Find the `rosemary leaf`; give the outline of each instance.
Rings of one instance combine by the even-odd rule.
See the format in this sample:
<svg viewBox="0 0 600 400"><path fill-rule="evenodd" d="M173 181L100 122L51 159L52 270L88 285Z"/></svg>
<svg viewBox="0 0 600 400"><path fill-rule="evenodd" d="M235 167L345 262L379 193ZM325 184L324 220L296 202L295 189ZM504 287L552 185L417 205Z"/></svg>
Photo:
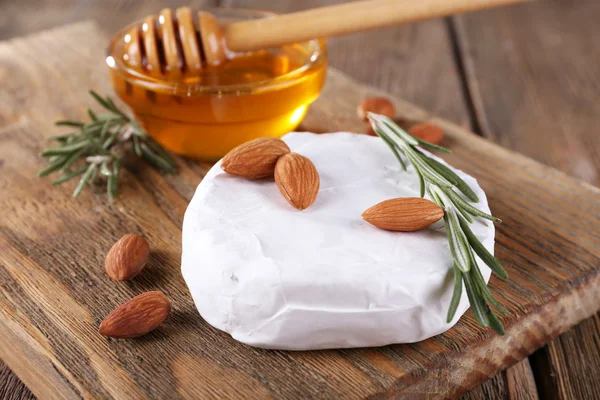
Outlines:
<svg viewBox="0 0 600 400"><path fill-rule="evenodd" d="M415 169L415 171L419 171L419 174L425 179L434 184L438 186L447 188L451 188L451 184L442 177L436 175L430 172L426 166L416 155L411 153L410 151L406 151L405 154Z"/></svg>
<svg viewBox="0 0 600 400"><path fill-rule="evenodd" d="M140 148L142 153L142 157L147 161L152 164L157 168L169 173L173 173L174 169L169 163L159 156L152 152L148 146L144 143L140 143Z"/></svg>
<svg viewBox="0 0 600 400"><path fill-rule="evenodd" d="M423 155L423 153L418 153L416 149L410 148L405 153L409 158L413 164L416 164L415 167L421 170L422 174L431 182L441 187L450 188L453 186L453 183L444 178L446 177L437 174L436 172L432 167L421 159L420 155Z"/></svg>
<svg viewBox="0 0 600 400"><path fill-rule="evenodd" d="M406 142L411 145L416 145L419 143L418 139L411 135L394 123L391 119L387 117L383 117L382 120L384 125L388 127L390 131L394 133L399 137Z"/></svg>
<svg viewBox="0 0 600 400"><path fill-rule="evenodd" d="M422 155L422 159L426 162L435 170L441 175L454 185L470 200L477 203L479 200L477 196L467 183L448 167L436 160L427 156L420 151L418 152Z"/></svg>
<svg viewBox="0 0 600 400"><path fill-rule="evenodd" d="M375 131L378 135L388 146L392 151L402 168L404 172L405 171L407 170L406 164L405 163L391 141L387 137L383 132L379 130L380 131Z"/></svg>
<svg viewBox="0 0 600 400"><path fill-rule="evenodd" d="M417 170L416 170L419 180L420 193L420 197L423 198L425 194L425 188L426 188L424 179L422 174Z"/></svg>
<svg viewBox="0 0 600 400"><path fill-rule="evenodd" d="M463 286L462 277L462 273L458 267L455 265L453 266L454 276L454 287L453 294L448 311L447 318L447 323L450 323L454 317L462 295L462 284Z"/></svg>
<svg viewBox="0 0 600 400"><path fill-rule="evenodd" d="M114 108L102 97L94 91L90 89L89 93L96 101L106 109L111 112L115 112L115 108Z"/></svg>
<svg viewBox="0 0 600 400"><path fill-rule="evenodd" d="M78 197L78 196L92 176L97 166L96 164L90 164L87 168L84 174L75 189L72 196L74 198Z"/></svg>
<svg viewBox="0 0 600 400"><path fill-rule="evenodd" d="M94 113L89 107L87 111L89 116L92 121L98 121L98 119L95 113Z"/></svg>
<svg viewBox="0 0 600 400"><path fill-rule="evenodd" d="M468 242L461 231L457 222L457 218L454 209L450 208L445 211L448 216L446 220L449 239L450 248L455 250L453 252L456 263L459 269L463 272L469 272L471 265L468 249Z"/></svg>
<svg viewBox="0 0 600 400"><path fill-rule="evenodd" d="M100 154L105 154L107 150L103 148L101 144L98 143L94 134L101 130L101 127L98 127L98 129L88 129L87 126L82 129L82 134L88 138L89 142L94 148L96 152Z"/></svg>
<svg viewBox="0 0 600 400"><path fill-rule="evenodd" d="M457 208L460 213L460 215L470 223L473 223L473 219L471 217L463 208L459 207L457 207Z"/></svg>
<svg viewBox="0 0 600 400"><path fill-rule="evenodd" d="M60 120L53 123L57 126L66 126L79 127L79 128L84 126L84 123L76 121L68 120Z"/></svg>
<svg viewBox="0 0 600 400"><path fill-rule="evenodd" d="M170 156L153 138L147 135L146 136L144 140L150 148L154 151L160 156L169 164L174 168L177 168L178 165L176 161L172 158Z"/></svg>
<svg viewBox="0 0 600 400"><path fill-rule="evenodd" d="M108 128L109 130L111 120L106 120L102 126L100 133L100 137L99 139L101 142L105 142L103 141L106 140L106 136L108 135Z"/></svg>
<svg viewBox="0 0 600 400"><path fill-rule="evenodd" d="M112 111L122 117L125 121L125 122L129 122L130 120L130 118L119 109L115 104L111 98L107 96L106 99L106 101L109 105L111 107L111 111Z"/></svg>
<svg viewBox="0 0 600 400"><path fill-rule="evenodd" d="M86 171L88 167L84 167L77 170L62 176L52 182L52 185L56 185L61 184L79 175L80 175Z"/></svg>
<svg viewBox="0 0 600 400"><path fill-rule="evenodd" d="M433 201L445 210L446 207L445 206L443 202L436 192L429 187L427 190L429 194Z"/></svg>
<svg viewBox="0 0 600 400"><path fill-rule="evenodd" d="M490 304L503 315L506 315L506 311L502 305L494 298L485 281L478 266L474 263L470 271L471 277L473 282L479 289L479 291L487 301Z"/></svg>
<svg viewBox="0 0 600 400"><path fill-rule="evenodd" d="M106 160L105 162L102 162L100 168L100 173L105 176L109 177L112 173L112 172L108 167Z"/></svg>
<svg viewBox="0 0 600 400"><path fill-rule="evenodd" d="M72 133L61 135L50 136L45 138L45 140L49 141L53 141L65 142L69 139L78 134L78 132L74 133Z"/></svg>
<svg viewBox="0 0 600 400"><path fill-rule="evenodd" d="M67 171L71 166L74 162L78 160L85 150L85 148L81 148L81 149L75 151L70 155L67 158L64 164L62 165L61 170L63 172Z"/></svg>
<svg viewBox="0 0 600 400"><path fill-rule="evenodd" d="M471 280L470 274L466 273L468 274L463 274L463 279L468 298L471 306L471 309L475 317L479 324L485 327L489 327L489 321L488 312L485 304L480 297L477 292Z"/></svg>
<svg viewBox="0 0 600 400"><path fill-rule="evenodd" d="M43 151L39 154L43 157L58 155L63 155L68 154L74 151L85 147L89 144L89 140L83 140L73 144L55 148L50 148Z"/></svg>
<svg viewBox="0 0 600 400"><path fill-rule="evenodd" d="M504 335L505 331L504 327L502 323L499 319L493 312L489 311L488 313L489 321L489 325L494 331L500 335Z"/></svg>
<svg viewBox="0 0 600 400"><path fill-rule="evenodd" d="M457 176L453 175L453 172L448 169L447 171L439 167L444 165L440 163L434 159L429 157L417 149L415 149L420 159L429 165L433 169L442 176L450 183L455 186L457 185L457 179L456 181ZM448 171L452 172L452 174L449 174Z"/></svg>
<svg viewBox="0 0 600 400"><path fill-rule="evenodd" d="M120 173L121 159L116 159L113 163L113 168L112 173L109 177L107 183L107 190L110 200L114 200L117 196L118 192L118 185L120 177Z"/></svg>
<svg viewBox="0 0 600 400"><path fill-rule="evenodd" d="M99 170L100 168L99 164L94 164L94 167L91 176L89 180L90 183L96 183L98 175Z"/></svg>
<svg viewBox="0 0 600 400"><path fill-rule="evenodd" d="M445 194L447 194L454 203L458 206L462 208L468 213L472 215L484 218L494 222L501 222L501 220L476 208L467 202L463 199L451 189L442 188Z"/></svg>
<svg viewBox="0 0 600 400"><path fill-rule="evenodd" d="M130 126L134 134L143 138L145 138L148 136L141 128L137 122L133 121L131 121Z"/></svg>
<svg viewBox="0 0 600 400"><path fill-rule="evenodd" d="M430 150L435 150L443 153L450 154L451 152L450 150L442 146L427 142L417 138L417 142L418 141L420 146L424 148L426 148Z"/></svg>
<svg viewBox="0 0 600 400"><path fill-rule="evenodd" d="M40 177L44 177L57 170L61 168L67 159L64 157L60 157L55 160L49 165L45 168L38 172L38 176Z"/></svg>
<svg viewBox="0 0 600 400"><path fill-rule="evenodd" d="M118 134L118 132L112 134L103 142L102 147L102 148L106 150L108 149L113 145L117 138Z"/></svg>
<svg viewBox="0 0 600 400"><path fill-rule="evenodd" d="M143 157L143 155L140 144L140 140L138 136L133 136L132 144L134 152L138 157Z"/></svg>
<svg viewBox="0 0 600 400"><path fill-rule="evenodd" d="M508 279L508 274L502 266L498 261L485 247L477 238L474 234L469 227L467 223L459 218L459 222L464 233L470 245L474 251L487 266L495 273L500 277L504 279Z"/></svg>

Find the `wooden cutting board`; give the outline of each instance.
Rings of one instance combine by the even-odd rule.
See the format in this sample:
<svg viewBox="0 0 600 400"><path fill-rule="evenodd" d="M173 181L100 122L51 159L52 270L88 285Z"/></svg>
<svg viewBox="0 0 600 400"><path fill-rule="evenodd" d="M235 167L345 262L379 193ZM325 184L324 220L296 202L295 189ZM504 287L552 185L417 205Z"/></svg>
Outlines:
<svg viewBox="0 0 600 400"><path fill-rule="evenodd" d="M453 154L444 158L477 178L489 197L491 210L505 222L497 226L496 253L510 274L508 282L492 278L490 286L508 310L505 337L479 327L469 311L449 332L416 344L387 346L383 348L300 352L270 351L245 346L205 323L197 313L180 273L180 228L186 205L210 165L179 159L180 175L163 176L145 165L126 163L119 200L110 205L102 188L85 191L76 201L70 197L75 182L55 188L35 176L43 164L38 154L45 145L43 138L61 132L51 124L59 118L86 119L85 108L91 104L87 88L110 94L103 53L107 40L92 23L80 23L0 44L0 313L0 356L39 398L265 398L445 398L459 395L527 355L600 308L600 190L495 145L401 100L394 100L400 117L410 121L430 120L444 128ZM173 299L174 310L167 323L154 332L137 340L110 340L96 333L100 322L116 305L146 290L161 290ZM381 93L331 70L323 93L303 123L302 129L320 132L344 130L363 131L365 126L355 117L355 107L365 95ZM104 254L121 235L132 231L146 235L152 249L148 270L132 282L114 283L103 273Z"/></svg>

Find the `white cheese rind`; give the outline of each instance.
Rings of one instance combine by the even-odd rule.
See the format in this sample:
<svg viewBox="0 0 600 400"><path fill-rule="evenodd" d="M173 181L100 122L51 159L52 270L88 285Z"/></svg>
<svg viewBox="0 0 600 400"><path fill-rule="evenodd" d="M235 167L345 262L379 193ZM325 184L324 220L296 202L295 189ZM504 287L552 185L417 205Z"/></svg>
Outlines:
<svg viewBox="0 0 600 400"><path fill-rule="evenodd" d="M419 341L441 333L452 327L469 306L464 290L454 321L446 324L446 315L452 294L451 256L443 223L439 222L422 231L410 233L390 232L378 229L362 220L361 212L381 201L396 197L419 197L418 179L413 168L404 173L388 147L378 138L349 133L316 134L290 133L283 138L292 150L306 156L313 161L321 177L321 188L316 202L306 210L298 211L291 207L281 195L272 179L252 181L225 174L217 163L200 183L185 215L183 227L182 273L202 317L213 326L229 333L238 341L263 348L298 350L376 346ZM495 228L492 223L476 221L471 228L488 250L493 253ZM481 200L476 207L489 213L486 197L474 178L454 169L472 188ZM479 260L484 279L489 280L490 270Z"/></svg>

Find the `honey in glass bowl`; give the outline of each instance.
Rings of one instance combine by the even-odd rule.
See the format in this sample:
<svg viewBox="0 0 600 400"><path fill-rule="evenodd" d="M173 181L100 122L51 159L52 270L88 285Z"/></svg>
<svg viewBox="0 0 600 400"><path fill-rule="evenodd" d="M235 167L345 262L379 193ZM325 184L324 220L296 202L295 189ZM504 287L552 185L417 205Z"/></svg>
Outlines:
<svg viewBox="0 0 600 400"><path fill-rule="evenodd" d="M171 75L168 70L158 71L149 71L144 63L138 68L132 68L128 65L126 47L131 38L129 33L135 24L142 26L146 22L140 21L118 32L110 43L107 60L114 89L119 98L131 108L137 120L148 133L164 147L181 155L213 161L220 158L237 145L257 137L279 137L296 128L303 118L309 106L318 96L324 83L327 63L327 50L324 40L315 40L276 48L245 53L232 53L226 50L226 60L219 65L203 65L199 71L180 71ZM269 17L272 13L248 10L213 10L220 24L243 19Z"/></svg>

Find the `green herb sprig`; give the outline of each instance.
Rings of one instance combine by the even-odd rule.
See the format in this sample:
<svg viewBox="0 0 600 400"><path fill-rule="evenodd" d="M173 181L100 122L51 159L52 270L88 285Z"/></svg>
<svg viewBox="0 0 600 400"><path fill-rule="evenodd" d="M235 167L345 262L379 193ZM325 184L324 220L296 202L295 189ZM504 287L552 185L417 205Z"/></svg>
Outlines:
<svg viewBox="0 0 600 400"><path fill-rule="evenodd" d="M406 171L406 163L401 154L412 164L420 181L420 194L422 198L427 192L432 200L445 210L444 220L453 259L454 289L446 320L450 322L454 317L461 298L464 285L474 316L482 326L491 328L499 334L505 334L503 325L490 306L494 307L500 314L505 315L506 311L494 297L487 286L476 261L475 254L499 277L506 279L508 275L500 263L485 247L472 232L469 226L477 216L495 222L501 222L499 219L474 207L470 202L479 202L478 197L468 185L448 167L421 151L418 147L450 153L448 149L422 140L409 134L388 118L382 115L369 113L368 117L375 132L390 148L398 160L402 168Z"/></svg>
<svg viewBox="0 0 600 400"><path fill-rule="evenodd" d="M88 183L93 183L100 180L100 176L105 177L107 192L111 201L117 197L119 184L120 172L125 148L130 145L133 153L158 169L168 173L177 173L177 164L158 143L145 132L141 128L135 121L117 107L110 97L102 97L94 91L90 91L90 95L107 112L97 115L92 109L88 107L89 123L70 120L57 121L54 125L75 128L74 132L48 138L58 142L58 146L45 149L40 155L48 160L48 165L38 173L41 178L57 171L61 174L52 184L57 185L80 176L80 180L73 193L73 197L77 197ZM81 164L80 160L85 160L85 164Z"/></svg>

